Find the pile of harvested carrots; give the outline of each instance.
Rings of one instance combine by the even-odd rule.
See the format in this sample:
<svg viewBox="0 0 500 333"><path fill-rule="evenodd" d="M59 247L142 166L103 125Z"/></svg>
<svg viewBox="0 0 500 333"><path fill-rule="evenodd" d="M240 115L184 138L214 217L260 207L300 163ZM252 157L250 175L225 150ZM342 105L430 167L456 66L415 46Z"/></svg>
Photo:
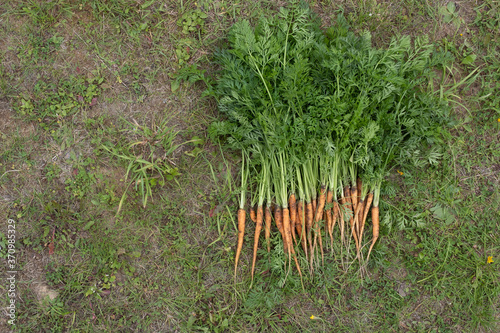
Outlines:
<svg viewBox="0 0 500 333"><path fill-rule="evenodd" d="M212 93L225 120L213 122L208 131L212 138L223 138L228 148L242 152L241 187L238 216L238 239L235 264L236 274L245 232L247 193L251 193L250 218L256 223L251 274L253 279L261 233L264 228L265 245L270 252L270 239L274 223L280 233L290 268L292 258L298 271L302 277L301 262L307 262L310 271L324 261L324 249L329 245L332 249L336 236L348 254L351 247L361 266L365 265L379 236L379 202L383 180L394 165L410 162L419 164L426 159L425 152L433 143L447 120L450 107L431 90L422 89L433 81L433 67L441 65L444 58L424 39L416 39L412 44L409 37L394 38L387 49L373 49L369 33L358 36L351 32L344 17L340 15L335 26L326 30L320 29L320 22L305 3L294 2L287 8L283 8L271 19L262 18L254 29L247 20L235 23L228 36L229 47L217 52L216 57L221 69Z"/></svg>
<svg viewBox="0 0 500 333"><path fill-rule="evenodd" d="M380 182L370 183L363 183L362 178L357 178L355 182L339 188L335 185L338 179L332 178L332 174L328 175L332 183L325 182L317 191L308 192L303 185L312 177L313 183L317 183L318 174L309 169L315 163L306 163L302 172L298 169L294 178L297 182L298 195L293 191L285 202L278 204L279 200L275 198L263 205L262 194L255 197L256 204L252 204L249 210L250 219L255 223L255 231L251 274L253 279L262 229L264 228L265 243L268 253L271 249L270 240L273 223L281 235L285 253L290 260L294 260L298 272L302 277L302 270L297 259L299 247L307 260L310 271L314 271L314 262L319 263L319 256L324 264L324 250L323 241L328 242L333 250L335 226L337 226L341 244L348 247L352 238L356 249L356 258L362 263L364 259L361 251L364 246L362 242L366 223L370 210L372 235L366 262L379 235L379 212ZM238 241L235 265L235 275L242 248L246 221L246 211L241 207L238 211ZM270 193L273 186L269 185L269 179L260 187L266 193ZM340 170L328 169L334 174L341 174ZM242 172L243 177L247 176Z"/></svg>
<svg viewBox="0 0 500 333"><path fill-rule="evenodd" d="M345 242L345 230L351 233L355 243L358 259L360 254L363 233L368 214L371 207L372 231L373 235L368 253L368 258L373 247L379 236L379 207L372 206L373 198L373 193L371 192L363 197L361 192L362 186L362 180L358 178L357 183L353 188L346 187L340 202L333 201L333 192L322 187L319 196L310 202L296 201L295 194L290 195L288 208L282 208L278 206L271 207L267 206L250 207L250 219L256 224L255 233L251 274L254 275L258 246L258 242L264 222L266 243L268 252L270 251L270 238L273 216L277 227L282 237L286 253L294 255L295 260L299 274L301 274L301 270L295 257L294 247L300 244L306 257L310 257L311 269L315 251L319 242L322 260L324 262L324 253L322 243L322 228L324 231L324 235L328 235L332 248L334 243L333 231L337 223L339 228L341 241ZM244 230L245 220L245 210L239 208L238 215L239 230ZM241 252L243 232L238 241L238 247ZM238 254L235 266L237 266Z"/></svg>

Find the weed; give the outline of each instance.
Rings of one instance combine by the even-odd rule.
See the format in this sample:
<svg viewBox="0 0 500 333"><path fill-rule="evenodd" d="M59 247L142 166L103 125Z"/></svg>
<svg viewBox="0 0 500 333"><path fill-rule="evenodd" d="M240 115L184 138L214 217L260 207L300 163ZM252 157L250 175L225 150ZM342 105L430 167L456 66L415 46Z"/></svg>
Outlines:
<svg viewBox="0 0 500 333"><path fill-rule="evenodd" d="M195 32L202 33L204 28L205 20L208 16L198 8L194 10L190 10L184 13L181 18L177 21L177 25L182 28L182 34L189 34Z"/></svg>
<svg viewBox="0 0 500 333"><path fill-rule="evenodd" d="M127 191L130 185L134 184L135 190L140 193L143 208L145 208L149 197L152 198L152 190L156 185L163 186L165 182L171 180L179 174L178 169L171 164L168 159L170 156L179 146L174 143L177 133L167 126L167 121L164 121L158 125L153 125L151 129L134 121L134 123L128 122L129 128L139 140L128 144L124 147L120 149L102 146L105 150L127 163L127 170L123 181L126 181L130 178L127 188L123 194L119 204L117 213L118 215L125 200Z"/></svg>
<svg viewBox="0 0 500 333"><path fill-rule="evenodd" d="M42 128L48 129L56 124L60 124L63 119L67 117L72 116L81 111L86 110L97 104L97 99L101 92L100 85L104 82L104 77L96 77L88 78L71 76L69 79L62 79L58 84L48 83L43 80L38 80L34 87L32 96L26 94L20 98L18 103L15 108L18 113L30 120L38 122Z"/></svg>
<svg viewBox="0 0 500 333"><path fill-rule="evenodd" d="M61 169L56 163L48 163L44 168L44 170L45 176L48 182L50 182L54 180L56 178L60 176L62 170Z"/></svg>
<svg viewBox="0 0 500 333"><path fill-rule="evenodd" d="M464 23L463 19L459 16L457 7L455 3L456 2L451 1L447 3L447 5L440 8L439 11L443 16L443 21L446 23L450 23L454 24L457 30L458 31L463 23Z"/></svg>
<svg viewBox="0 0 500 333"><path fill-rule="evenodd" d="M87 159L75 165L72 172L73 177L66 180L66 190L72 194L76 198L80 199L89 194L92 187L97 181L97 175L93 172L89 172L88 169L95 169L95 162L92 158L87 158Z"/></svg>
<svg viewBox="0 0 500 333"><path fill-rule="evenodd" d="M195 42L195 40L191 38L184 38L179 40L178 44L176 47L175 51L177 58L179 67L181 67L187 63L191 57L192 51L191 51Z"/></svg>

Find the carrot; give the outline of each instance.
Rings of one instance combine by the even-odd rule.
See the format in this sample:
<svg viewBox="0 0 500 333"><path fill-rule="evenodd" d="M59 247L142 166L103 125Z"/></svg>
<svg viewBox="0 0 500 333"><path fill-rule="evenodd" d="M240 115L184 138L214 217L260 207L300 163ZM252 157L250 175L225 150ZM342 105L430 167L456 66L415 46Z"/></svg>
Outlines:
<svg viewBox="0 0 500 333"><path fill-rule="evenodd" d="M363 235L365 223L367 218L368 212L372 203L373 199L373 194L374 193L370 192L367 197L366 202L365 200L365 205L361 221L360 239L360 243L361 243Z"/></svg>
<svg viewBox="0 0 500 333"><path fill-rule="evenodd" d="M254 241L253 256L251 274L252 280L253 280L257 255L258 245L260 233L262 229L262 227L264 211L262 206L259 206L257 209L256 224Z"/></svg>
<svg viewBox="0 0 500 333"><path fill-rule="evenodd" d="M275 205L274 208L274 212L276 225L279 231L282 235L283 237L283 233L282 214L281 209L279 206Z"/></svg>
<svg viewBox="0 0 500 333"><path fill-rule="evenodd" d="M356 194L359 196L357 197L363 199L361 198L362 196L362 182L361 178L358 177L357 180L357 187L358 193ZM360 200L359 198L358 200Z"/></svg>
<svg viewBox="0 0 500 333"><path fill-rule="evenodd" d="M238 263L242 248L243 244L245 225L246 212L244 209L240 208L238 211L237 215L238 223L238 237L236 254L235 261L235 275L236 277Z"/></svg>
<svg viewBox="0 0 500 333"><path fill-rule="evenodd" d="M291 258L291 248L294 248L293 247L290 224L290 213L288 208L283 208L282 212L283 220L283 226L286 242L286 247L285 247L290 261Z"/></svg>
<svg viewBox="0 0 500 333"><path fill-rule="evenodd" d="M358 221L360 213L360 211L363 205L358 203L356 211L353 218L354 220L354 226L359 225L359 221ZM354 232L354 236L356 243L357 253L359 259L360 244L360 240L359 235L355 230Z"/></svg>
<svg viewBox="0 0 500 333"><path fill-rule="evenodd" d="M372 230L373 236L372 243L369 249L368 255L367 258L367 262L368 262L370 255L371 252L374 245L378 238L379 234L379 206L375 206L371 208L371 213L373 228L373 232Z"/></svg>
<svg viewBox="0 0 500 333"><path fill-rule="evenodd" d="M302 234L302 230L301 226L302 222L303 206L303 202L299 200L297 203L297 215L295 227L296 228L296 232L300 240Z"/></svg>
<svg viewBox="0 0 500 333"><path fill-rule="evenodd" d="M354 232L354 213L352 207L352 201L350 188L347 185L344 189L345 197L345 206L349 214L348 214L350 218L349 219L350 224L353 234Z"/></svg>
<svg viewBox="0 0 500 333"><path fill-rule="evenodd" d="M335 226L339 212L339 207L337 202L335 201L334 200L333 205L332 222L330 226L330 230L329 231L331 239L331 247L333 250L333 238L332 233L333 235L333 230Z"/></svg>
<svg viewBox="0 0 500 333"><path fill-rule="evenodd" d="M316 198L315 196L312 200L312 207L313 211L312 209L313 216L313 218L316 212L317 204Z"/></svg>
<svg viewBox="0 0 500 333"><path fill-rule="evenodd" d="M337 201L333 201L333 204L332 221L331 227L332 233L338 218L340 214L340 210L339 205Z"/></svg>
<svg viewBox="0 0 500 333"><path fill-rule="evenodd" d="M347 185L344 189L344 193L345 203L346 208L351 214L348 215L351 215L353 213L352 204L351 192L349 187Z"/></svg>
<svg viewBox="0 0 500 333"><path fill-rule="evenodd" d="M268 204L265 209L265 237L267 245L267 251L270 252L270 241L271 223L272 217L270 207Z"/></svg>
<svg viewBox="0 0 500 333"><path fill-rule="evenodd" d="M295 194L291 194L289 200L290 220L290 222L291 234L294 242L297 243L296 238L295 226L297 222L297 207Z"/></svg>
<svg viewBox="0 0 500 333"><path fill-rule="evenodd" d="M355 211L353 211L352 206L352 202L351 191L350 189L347 185L344 189L345 195L346 193L345 199L347 207L346 209L348 210L350 218L349 221L351 229L351 235L353 236L355 243L357 251L358 249L358 239L356 231L355 218Z"/></svg>
<svg viewBox="0 0 500 333"><path fill-rule="evenodd" d="M333 239L332 232L333 230L332 225L333 221L332 212L333 192L330 190L328 190L326 198L326 204L329 208L325 209L326 213L326 219L325 232L326 234L327 232L330 237L332 243L333 245Z"/></svg>
<svg viewBox="0 0 500 333"><path fill-rule="evenodd" d="M325 186L321 186L320 196L319 196L317 205L318 204L317 208L314 222L315 236L314 242L316 245L316 241L319 235L319 237L320 249L322 257L322 261L324 264L324 255L322 243L321 230L319 224L322 219L323 215L323 213L326 201L326 190Z"/></svg>
<svg viewBox="0 0 500 333"><path fill-rule="evenodd" d="M357 186L355 183L354 186L349 190L351 195L352 208L354 212L356 211L357 207L358 199L357 195L358 191Z"/></svg>
<svg viewBox="0 0 500 333"><path fill-rule="evenodd" d="M360 237L362 226L361 226L364 213L364 208L366 204L366 202L362 197L358 203L358 208L357 221L358 231L357 231L359 243L360 243L361 246L361 237Z"/></svg>
<svg viewBox="0 0 500 333"><path fill-rule="evenodd" d="M357 234L355 230L355 221L354 216L352 219L351 217L350 223L351 229L351 233L354 239L357 251L359 251L358 239Z"/></svg>
<svg viewBox="0 0 500 333"><path fill-rule="evenodd" d="M296 227L297 233L303 249L306 256L306 260L308 257L308 255L306 243L306 234L307 233L303 232L303 227L305 230L305 219L304 210L304 206L302 201L298 201L297 209L298 211L298 215Z"/></svg>
<svg viewBox="0 0 500 333"><path fill-rule="evenodd" d="M364 204L364 199L362 192L362 186L363 186L361 178L360 179L358 176L356 185L357 189L357 193L355 194L357 198L357 204L360 204L362 201ZM358 223L357 228L358 226L358 231L357 229L358 235L358 240L359 238L359 234L360 232L362 219L364 206L360 209L360 216L357 221Z"/></svg>
<svg viewBox="0 0 500 333"><path fill-rule="evenodd" d="M251 206L249 210L250 216L250 218L255 224L257 220L256 215L256 211L254 206Z"/></svg>
<svg viewBox="0 0 500 333"><path fill-rule="evenodd" d="M287 253L287 250L288 248L286 236L283 224L283 215L281 207L277 206L276 205L275 212L275 221L278 228L282 236L285 253Z"/></svg>
<svg viewBox="0 0 500 333"><path fill-rule="evenodd" d="M313 256L312 247L313 245L312 240L312 236L311 232L313 220L313 207L312 202L310 202L306 204L306 211L305 218L306 216L305 224L307 236L307 242L309 246L309 256L311 257Z"/></svg>
<svg viewBox="0 0 500 333"><path fill-rule="evenodd" d="M292 237L291 230L290 211L288 208L283 208L282 212L283 216L283 226L286 237L287 248L289 259L289 261L293 255L294 259L300 277L302 277L302 273L295 252L292 241Z"/></svg>
<svg viewBox="0 0 500 333"><path fill-rule="evenodd" d="M373 192L370 192L367 197L366 204L366 208L365 206L363 217L362 224L363 226L367 218L368 212L373 200L374 196Z"/></svg>
<svg viewBox="0 0 500 333"><path fill-rule="evenodd" d="M345 209L345 197L341 197L340 201L339 212L341 225L340 223L341 239L342 244L344 244L345 240L345 227L344 214L343 210Z"/></svg>

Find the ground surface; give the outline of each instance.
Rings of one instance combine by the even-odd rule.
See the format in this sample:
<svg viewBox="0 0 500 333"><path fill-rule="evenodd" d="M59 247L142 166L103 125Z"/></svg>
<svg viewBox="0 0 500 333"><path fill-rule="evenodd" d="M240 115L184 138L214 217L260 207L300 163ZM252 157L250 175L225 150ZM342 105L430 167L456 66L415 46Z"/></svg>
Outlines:
<svg viewBox="0 0 500 333"><path fill-rule="evenodd" d="M249 229L236 281L233 275L239 156L206 139L206 128L218 115L214 101L201 96L206 86L202 81L192 84L177 80L185 74L210 78L216 75L211 53L223 44L226 32L236 19L273 15L287 1L157 0L21 0L1 2L0 16L0 243L7 273L8 218L16 222L16 326L7 324L8 284L1 283L2 316L0 330L27 332L127 332L222 331L441 332L499 331L500 193L500 32L500 4L496 1L360 1L308 1L327 27L334 24L336 15L342 11L355 31L370 30L375 46L386 46L393 34L427 35L439 48L447 50L455 61L443 71L443 86L450 88L473 72L480 73L447 96L455 105L455 125L443 139L442 162L423 171L402 164L388 181L382 200L382 236L373 253L368 276L361 279L355 264L345 270L333 259L305 281L305 291L293 274L282 288L283 273L267 264L274 254L260 253L255 283L249 291L250 245L253 225ZM174 179L146 178L153 191L144 209L141 194L125 177L130 157L141 155L154 158ZM189 17L197 22L182 26L182 20ZM126 190L119 216L115 215Z"/></svg>

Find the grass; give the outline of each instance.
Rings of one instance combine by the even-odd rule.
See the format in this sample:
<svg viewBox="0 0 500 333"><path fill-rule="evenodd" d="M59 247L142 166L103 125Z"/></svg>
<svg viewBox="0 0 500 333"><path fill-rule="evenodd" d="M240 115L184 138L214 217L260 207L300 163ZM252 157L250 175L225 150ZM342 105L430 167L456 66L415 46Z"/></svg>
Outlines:
<svg viewBox="0 0 500 333"><path fill-rule="evenodd" d="M17 276L17 326L8 326L6 316L0 323L0 330L52 332L123 331L272 331L483 332L499 330L499 240L496 231L500 226L500 112L498 100L500 7L496 1L457 2L452 13L447 1L308 1L327 25L342 10L356 31L371 30L374 44L384 46L394 34L427 35L454 60L452 67L442 70L448 87L465 79L473 71L479 75L453 92L455 125L443 138L440 162L425 170L398 165L384 188L381 205L382 219L381 239L373 250L368 277L360 279L354 264L345 272L334 257L311 277L306 277L304 292L296 275L285 276L278 238L273 239L273 252L259 251L254 287L248 291L253 225L249 225L236 282L232 273L235 251L239 153L223 151L217 143L207 141L205 129L217 115L215 102L201 95L217 69L211 64L211 52L224 44L225 33L235 20L273 14L279 5L268 1L133 1L129 0L93 1L42 1L20 0L0 4L0 233L1 257L6 259L7 219L16 220ZM144 197L125 177L128 165L102 147L111 147L132 159L175 146L165 159L180 172L174 179L152 185L144 208ZM153 137L169 128L179 132L164 145ZM148 152L131 149L130 144L144 141L149 140ZM2 288L2 308L9 302L5 284ZM161 179L160 175L144 172L144 180ZM115 216L124 192L126 197L119 215ZM140 135L129 124L145 132ZM198 24L189 25L190 16Z"/></svg>

